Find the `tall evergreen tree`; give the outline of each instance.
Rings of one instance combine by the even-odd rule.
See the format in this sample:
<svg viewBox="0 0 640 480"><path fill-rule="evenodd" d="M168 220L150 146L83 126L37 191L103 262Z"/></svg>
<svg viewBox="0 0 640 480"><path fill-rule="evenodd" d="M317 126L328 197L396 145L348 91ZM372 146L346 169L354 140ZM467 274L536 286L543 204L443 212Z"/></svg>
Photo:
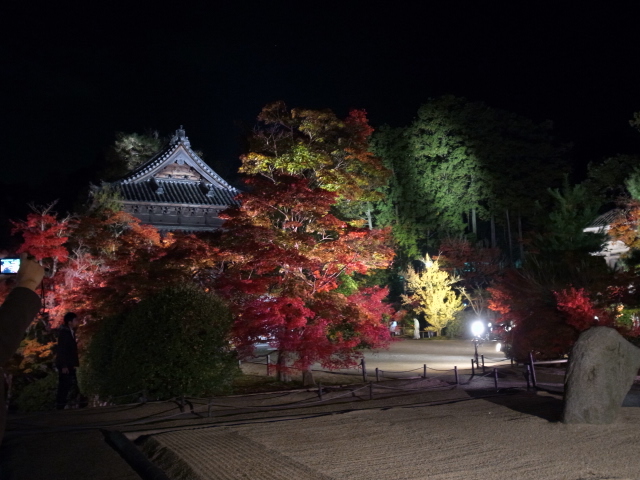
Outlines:
<svg viewBox="0 0 640 480"><path fill-rule="evenodd" d="M116 132L114 144L108 150L106 156L106 164L102 174L103 180L111 180L124 175L141 165L159 151L166 142L166 139L161 137L157 131L151 131L143 134Z"/></svg>
<svg viewBox="0 0 640 480"><path fill-rule="evenodd" d="M415 254L415 250L437 245L442 237L471 233L477 234L477 220L501 224L511 237L508 245L515 244L515 238L522 229L521 215L530 216L534 210L535 201L541 198L548 187L557 187L566 169L560 161L562 149L555 146L550 134L551 122L538 124L517 115L491 108L479 102L469 102L461 97L445 96L430 101L419 109L416 119L407 127L400 129L383 128L374 138L375 151L393 172L393 179L388 183L386 202L378 205L380 224L393 226L396 239L408 258ZM490 238L495 247L495 233ZM413 227L405 226L415 222Z"/></svg>
<svg viewBox="0 0 640 480"><path fill-rule="evenodd" d="M554 201L555 207L549 212L541 208L539 217L536 223L537 227L532 235L533 254L544 254L547 258L577 254L583 256L600 251L606 239L606 233L592 233L584 231L598 215L598 211L601 205L601 200L597 197L592 196L584 185L571 186L566 178L562 189L549 189L548 193Z"/></svg>

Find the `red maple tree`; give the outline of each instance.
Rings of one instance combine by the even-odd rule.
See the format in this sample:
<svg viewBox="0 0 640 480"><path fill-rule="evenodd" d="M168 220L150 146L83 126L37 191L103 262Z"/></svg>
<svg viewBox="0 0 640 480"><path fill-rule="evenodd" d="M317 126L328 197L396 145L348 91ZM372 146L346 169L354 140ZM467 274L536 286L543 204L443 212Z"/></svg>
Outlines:
<svg viewBox="0 0 640 480"><path fill-rule="evenodd" d="M70 252L65 245L68 239L75 222L69 217L59 219L53 210L54 204L44 207L32 207L33 213L28 214L27 219L23 221L11 221L13 227L11 232L13 235L20 234L24 240L17 253L27 252L34 257L36 261L44 262L49 270L48 275L51 277L55 275L59 264L66 262Z"/></svg>
<svg viewBox="0 0 640 480"><path fill-rule="evenodd" d="M525 361L530 353L534 354L536 359L555 359L567 353L577 338L578 333L576 329L567 323L564 313L558 310L553 291L537 283L518 269L510 269L493 285L487 289L491 295L488 308L500 314L494 329L510 348L509 355L519 361Z"/></svg>
<svg viewBox="0 0 640 480"><path fill-rule="evenodd" d="M220 244L225 271L218 277L217 289L230 300L237 317L234 335L238 351L249 355L255 342L266 339L278 352L278 371L286 375L292 368L307 372L316 361L328 368L353 366L359 357L356 347L381 347L390 338L382 317L392 311L381 302L386 293L384 289L371 289L348 296L336 291L341 282L341 276L356 273L366 274L369 269L386 267L394 255L387 243L387 231L356 228L330 214L338 194L318 187L310 187L308 179L289 175L275 175L274 180L254 176L247 181L251 192L240 195L241 206L228 210L221 215L226 221Z"/></svg>

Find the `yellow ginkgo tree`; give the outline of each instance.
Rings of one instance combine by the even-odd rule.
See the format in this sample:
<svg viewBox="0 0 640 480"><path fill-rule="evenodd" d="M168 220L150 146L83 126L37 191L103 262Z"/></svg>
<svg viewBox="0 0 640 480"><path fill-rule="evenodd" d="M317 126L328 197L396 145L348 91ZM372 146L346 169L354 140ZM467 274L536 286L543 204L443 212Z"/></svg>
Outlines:
<svg viewBox="0 0 640 480"><path fill-rule="evenodd" d="M453 287L459 280L457 277L440 268L438 260L431 259L427 254L422 262L423 266L417 270L410 265L405 273L406 289L408 294L402 296L403 303L411 306L416 313L423 313L427 321L435 328L437 335L441 335L442 330L455 319L456 314L464 309L462 297Z"/></svg>

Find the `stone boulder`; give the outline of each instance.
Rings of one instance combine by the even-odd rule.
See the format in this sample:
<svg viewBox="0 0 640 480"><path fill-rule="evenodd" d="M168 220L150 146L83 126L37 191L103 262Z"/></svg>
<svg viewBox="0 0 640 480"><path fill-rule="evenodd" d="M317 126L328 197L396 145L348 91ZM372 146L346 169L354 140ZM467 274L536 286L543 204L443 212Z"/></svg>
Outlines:
<svg viewBox="0 0 640 480"><path fill-rule="evenodd" d="M614 422L625 398L631 387L640 367L640 350L622 337L616 330L606 327L594 327L582 333L572 350L565 380L565 396L563 418L564 423L606 424Z"/></svg>

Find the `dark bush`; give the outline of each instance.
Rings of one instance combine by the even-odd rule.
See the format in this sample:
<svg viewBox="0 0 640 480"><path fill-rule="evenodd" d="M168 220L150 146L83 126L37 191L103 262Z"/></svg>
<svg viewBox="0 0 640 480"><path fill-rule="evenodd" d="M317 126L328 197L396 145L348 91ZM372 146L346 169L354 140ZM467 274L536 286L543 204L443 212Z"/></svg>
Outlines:
<svg viewBox="0 0 640 480"><path fill-rule="evenodd" d="M192 286L170 287L160 293L142 301L128 313L104 320L99 327L90 343L85 362L86 371L82 378L84 393L97 393L102 398L121 397L121 402L136 400L136 392L144 391L152 399L166 399L181 395L204 396L228 392L235 377L239 371L235 354L230 348L228 336L232 323L231 314L221 300Z"/></svg>
<svg viewBox="0 0 640 480"><path fill-rule="evenodd" d="M55 401L58 379L58 375L54 372L50 372L45 377L38 379L27 385L20 392L15 401L18 410L25 412L41 411L52 410L55 405Z"/></svg>

